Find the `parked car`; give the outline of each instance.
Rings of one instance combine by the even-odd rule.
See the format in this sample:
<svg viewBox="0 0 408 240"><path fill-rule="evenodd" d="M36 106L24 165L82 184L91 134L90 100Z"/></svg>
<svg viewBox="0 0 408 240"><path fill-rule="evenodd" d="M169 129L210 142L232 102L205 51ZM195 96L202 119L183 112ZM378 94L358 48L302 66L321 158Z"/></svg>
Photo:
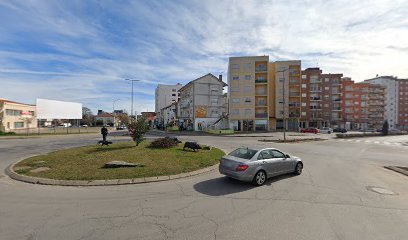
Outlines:
<svg viewBox="0 0 408 240"><path fill-rule="evenodd" d="M126 128L126 126L124 125L120 125L122 126L118 126L117 125L116 130L125 130Z"/></svg>
<svg viewBox="0 0 408 240"><path fill-rule="evenodd" d="M302 128L300 132L303 133L316 133L314 134L320 133L320 130L316 128L304 128L303 130Z"/></svg>
<svg viewBox="0 0 408 240"><path fill-rule="evenodd" d="M241 181L250 182L258 186L263 185L268 178L283 174L292 173L299 175L302 173L303 163L299 157L291 156L275 148L238 148L221 159L219 167L219 172L227 176Z"/></svg>
<svg viewBox="0 0 408 240"><path fill-rule="evenodd" d="M320 133L324 133L331 134L333 131L333 129L328 127L324 127L320 129Z"/></svg>
<svg viewBox="0 0 408 240"><path fill-rule="evenodd" d="M397 129L389 129L388 132L391 133L401 133L401 130Z"/></svg>
<svg viewBox="0 0 408 240"><path fill-rule="evenodd" d="M336 132L345 133L348 131L344 128L336 128L332 130L334 131L332 132Z"/></svg>

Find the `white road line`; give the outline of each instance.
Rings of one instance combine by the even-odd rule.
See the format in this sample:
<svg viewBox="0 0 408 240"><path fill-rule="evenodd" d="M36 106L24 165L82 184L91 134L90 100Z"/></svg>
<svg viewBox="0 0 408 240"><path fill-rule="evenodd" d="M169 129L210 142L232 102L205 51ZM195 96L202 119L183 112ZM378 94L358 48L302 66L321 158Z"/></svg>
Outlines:
<svg viewBox="0 0 408 240"><path fill-rule="evenodd" d="M347 141L349 142L354 141L349 139Z"/></svg>
<svg viewBox="0 0 408 240"><path fill-rule="evenodd" d="M371 143L371 141L369 140L367 140L363 142L367 143Z"/></svg>
<svg viewBox="0 0 408 240"><path fill-rule="evenodd" d="M389 142L383 142L383 144L388 145L392 144Z"/></svg>
<svg viewBox="0 0 408 240"><path fill-rule="evenodd" d="M355 142L361 142L363 140L355 140Z"/></svg>
<svg viewBox="0 0 408 240"><path fill-rule="evenodd" d="M374 143L379 144L381 143L378 141L374 141Z"/></svg>

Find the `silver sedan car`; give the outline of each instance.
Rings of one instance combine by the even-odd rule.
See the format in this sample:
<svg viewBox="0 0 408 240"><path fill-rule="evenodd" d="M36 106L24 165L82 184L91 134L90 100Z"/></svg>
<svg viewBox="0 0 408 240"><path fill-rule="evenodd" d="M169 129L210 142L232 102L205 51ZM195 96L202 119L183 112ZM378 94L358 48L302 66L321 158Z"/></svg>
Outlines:
<svg viewBox="0 0 408 240"><path fill-rule="evenodd" d="M268 178L283 174L292 173L299 175L302 174L303 164L300 158L286 154L279 150L274 148L264 148L260 149L252 148L238 148L229 154L223 157L220 162L219 169L220 173L235 179L248 182L253 182L253 184L260 186L264 184Z"/></svg>

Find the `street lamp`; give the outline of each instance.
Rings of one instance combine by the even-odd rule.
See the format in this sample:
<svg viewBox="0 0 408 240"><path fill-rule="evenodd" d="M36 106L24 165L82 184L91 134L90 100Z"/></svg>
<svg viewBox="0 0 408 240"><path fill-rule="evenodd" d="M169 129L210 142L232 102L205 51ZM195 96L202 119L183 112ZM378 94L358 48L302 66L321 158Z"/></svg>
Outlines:
<svg viewBox="0 0 408 240"><path fill-rule="evenodd" d="M142 81L138 79L131 79L127 78L123 80L130 81L131 83L131 89L132 87L131 96L131 114L130 116L134 115L133 114L133 83L135 82ZM132 121L132 118L131 119Z"/></svg>
<svg viewBox="0 0 408 240"><path fill-rule="evenodd" d="M113 106L113 110L112 114L114 119L113 118L114 122L113 120L114 127L116 125L115 122L116 124L115 113L115 102L119 101L121 99L117 98L119 99L114 99L112 104Z"/></svg>
<svg viewBox="0 0 408 240"><path fill-rule="evenodd" d="M285 74L284 76L285 71L289 70L289 68L285 68L287 69L283 69L276 72L282 72L283 78L283 103L282 101L283 105L283 126L284 138L284 142L286 142L286 124L285 107Z"/></svg>

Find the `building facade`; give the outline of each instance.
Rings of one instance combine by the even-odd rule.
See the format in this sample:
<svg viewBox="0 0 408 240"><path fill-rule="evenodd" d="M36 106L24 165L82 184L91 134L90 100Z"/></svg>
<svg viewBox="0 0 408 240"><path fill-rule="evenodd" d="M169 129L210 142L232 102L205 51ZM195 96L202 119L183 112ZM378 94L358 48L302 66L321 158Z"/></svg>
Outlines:
<svg viewBox="0 0 408 240"><path fill-rule="evenodd" d="M37 128L38 124L36 116L36 106L28 104L20 103L4 99L0 99L0 131L4 132L8 132L26 129L33 129Z"/></svg>
<svg viewBox="0 0 408 240"><path fill-rule="evenodd" d="M157 118L157 122L160 124L160 123L164 124L163 118L160 113L161 109L162 109L178 101L180 97L179 95L179 91L182 86L182 84L178 83L174 85L170 85L158 84L155 90L155 110Z"/></svg>
<svg viewBox="0 0 408 240"><path fill-rule="evenodd" d="M300 76L301 62L297 60L293 61L285 61L269 62L269 56L250 56L248 57L231 57L229 60L229 74L228 78L229 92L229 109L230 127L237 131L252 131L261 130L274 131L278 129L283 129L283 119L285 113L286 123L286 129L291 130L297 130L299 125L300 109L301 100L300 81Z"/></svg>
<svg viewBox="0 0 408 240"><path fill-rule="evenodd" d="M226 85L222 80L222 74L218 78L209 73L210 74L205 75L190 82L179 90L179 104L180 112L179 121L183 129L199 131L203 131L210 128L226 116L223 115L223 89Z"/></svg>
<svg viewBox="0 0 408 240"><path fill-rule="evenodd" d="M161 109L160 114L162 117L164 126L169 125L173 125L171 126L177 125L178 121L179 111L178 102L175 102L170 105L166 107Z"/></svg>
<svg viewBox="0 0 408 240"><path fill-rule="evenodd" d="M301 121L300 126L301 128L312 127L320 128L325 127L339 127L343 118L342 109L342 94L343 89L342 84L342 78L343 74L323 74L321 68L309 68L303 71L302 70L301 84L302 94Z"/></svg>

